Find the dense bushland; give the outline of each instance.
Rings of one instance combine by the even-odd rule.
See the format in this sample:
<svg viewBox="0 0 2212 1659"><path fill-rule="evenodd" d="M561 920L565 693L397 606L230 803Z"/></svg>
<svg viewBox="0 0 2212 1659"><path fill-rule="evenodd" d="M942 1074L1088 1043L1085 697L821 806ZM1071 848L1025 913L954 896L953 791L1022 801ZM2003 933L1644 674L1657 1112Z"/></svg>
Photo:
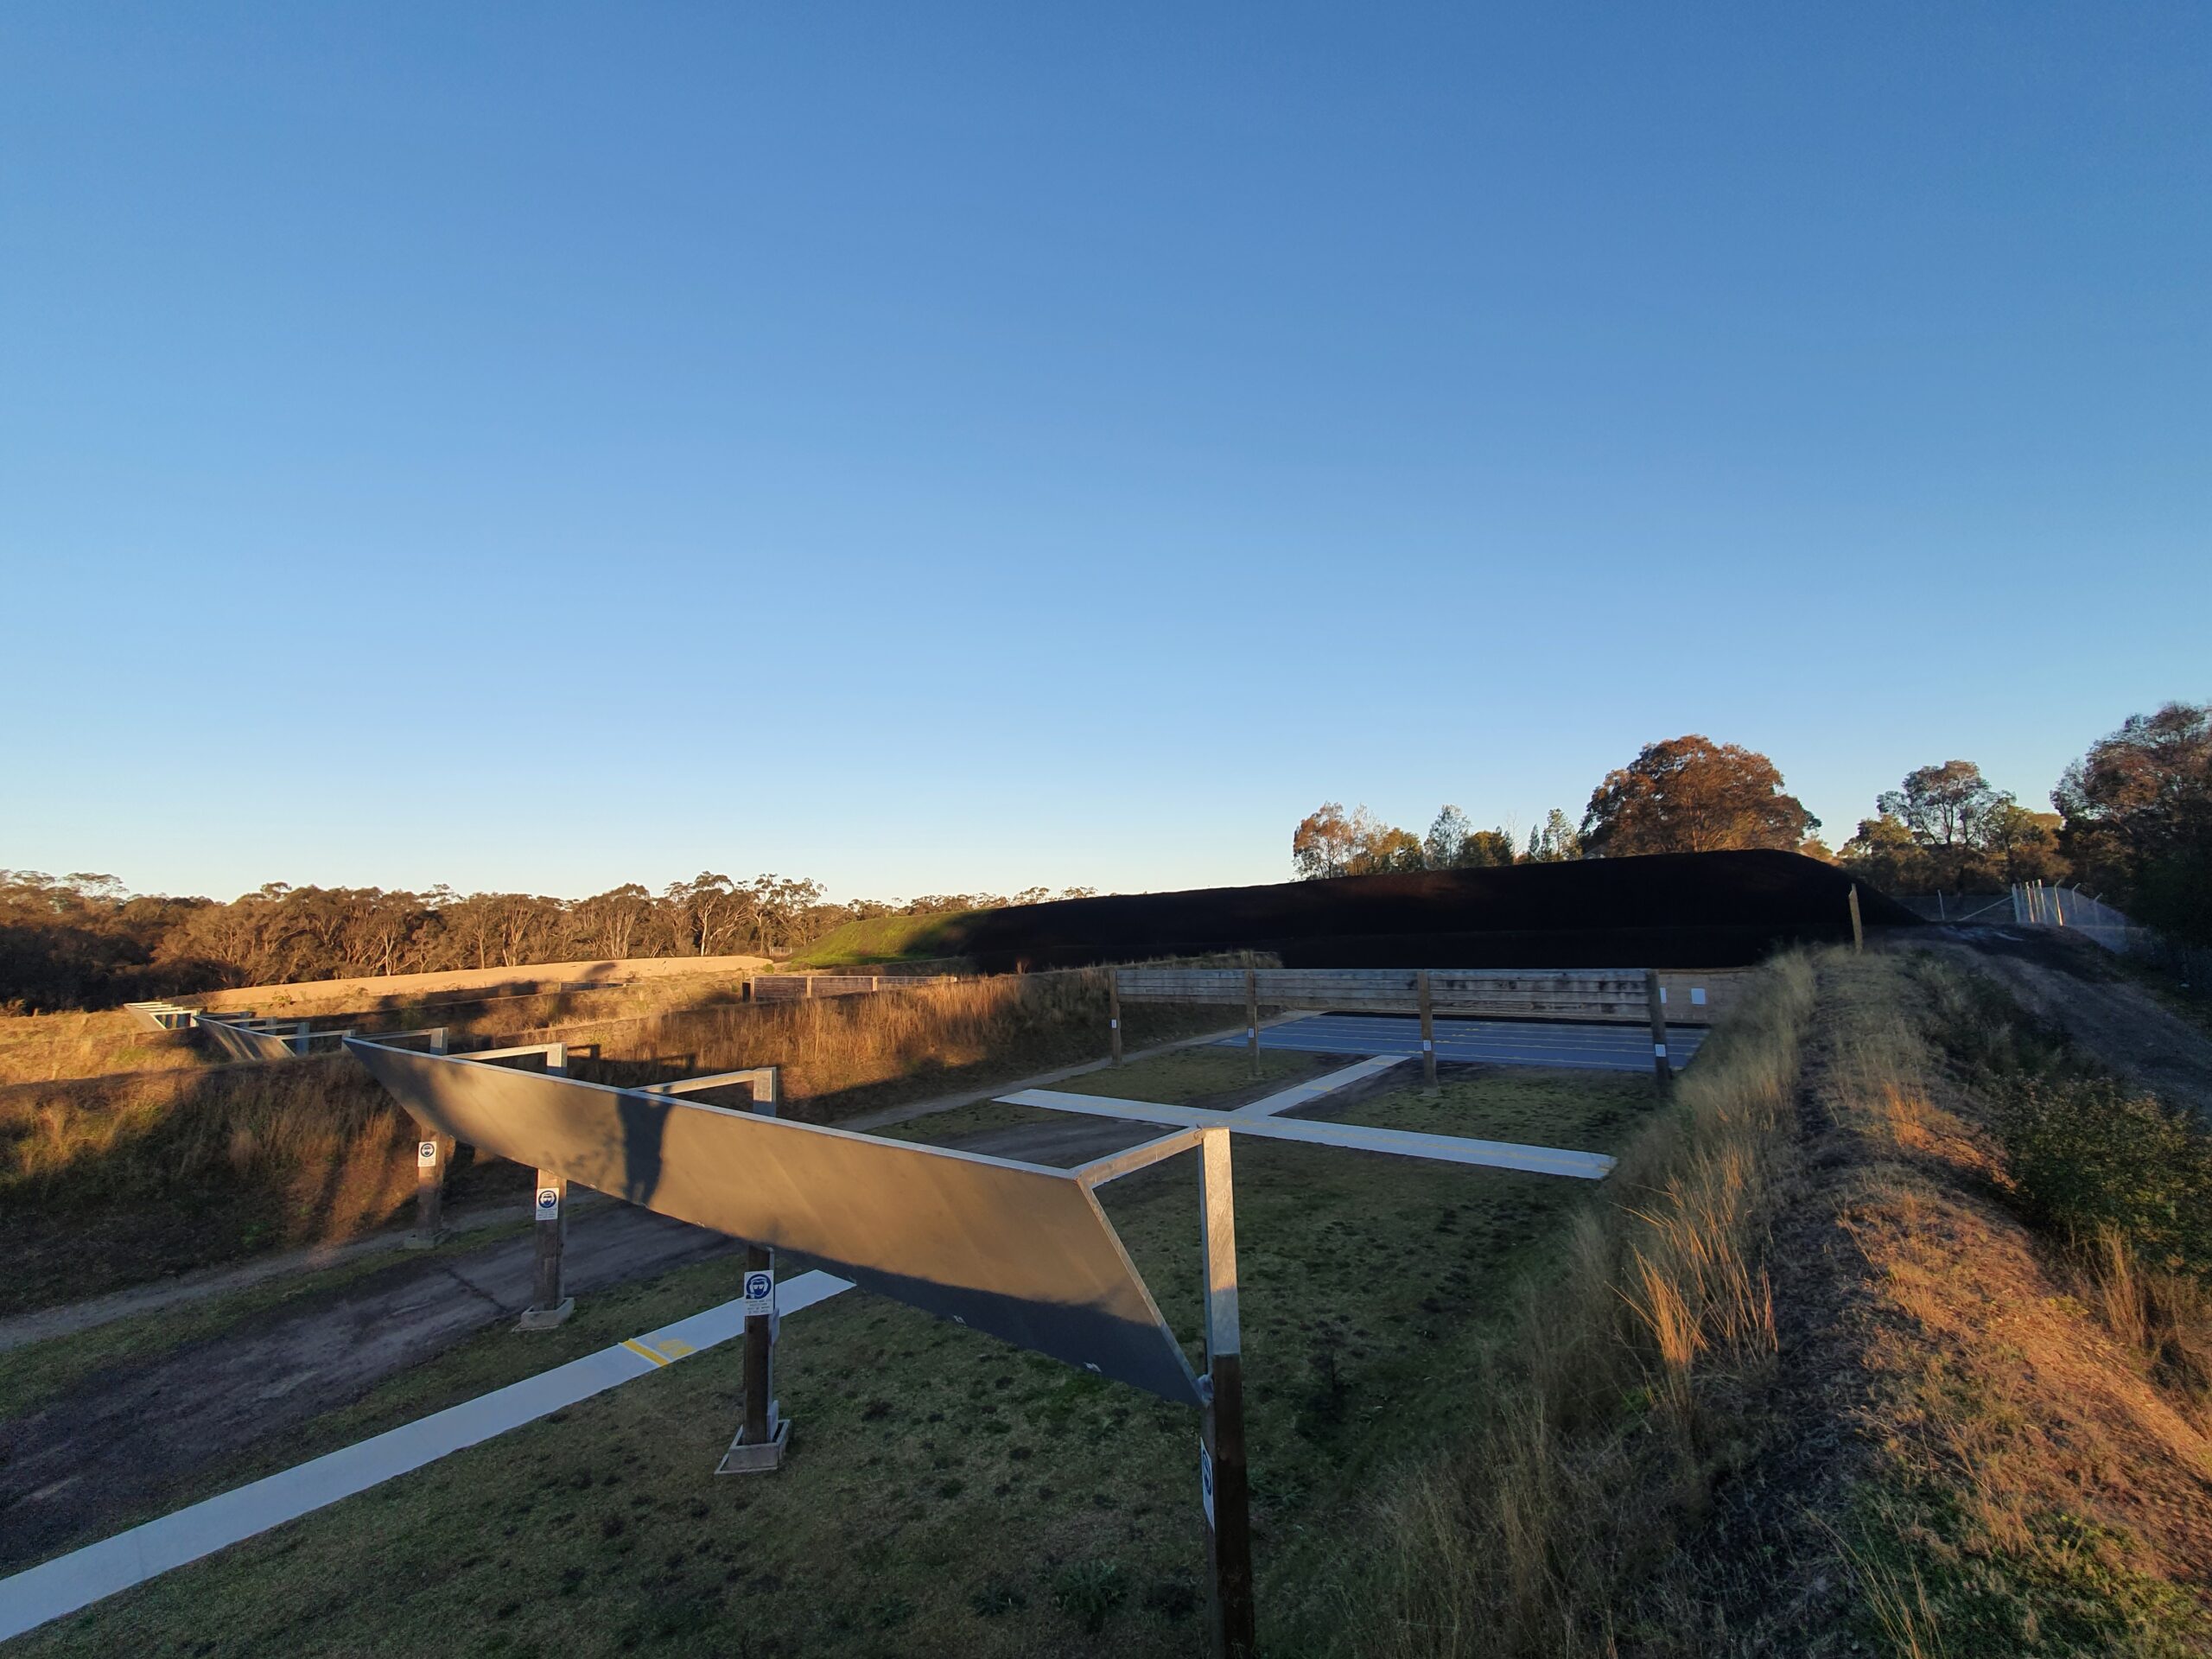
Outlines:
<svg viewBox="0 0 2212 1659"><path fill-rule="evenodd" d="M80 874L56 880L32 871L0 871L0 1011L103 1007L130 1001L225 988L569 961L776 952L817 938L849 921L892 913L923 915L1034 902L1052 896L1037 888L1007 898L992 894L931 895L899 906L868 900L830 904L818 882L765 874L741 883L709 872L655 893L632 883L576 901L524 893L457 893L442 887L424 893L270 884L232 901L131 895L113 877Z"/></svg>

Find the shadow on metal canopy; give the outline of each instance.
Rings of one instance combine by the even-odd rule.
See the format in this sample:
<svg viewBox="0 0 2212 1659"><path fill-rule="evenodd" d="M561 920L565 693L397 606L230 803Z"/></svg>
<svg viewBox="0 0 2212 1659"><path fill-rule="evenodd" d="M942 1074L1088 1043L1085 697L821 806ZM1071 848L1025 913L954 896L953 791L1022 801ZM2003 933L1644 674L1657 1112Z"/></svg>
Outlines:
<svg viewBox="0 0 2212 1659"><path fill-rule="evenodd" d="M1201 1400L1191 1366L1082 1173L734 1111L683 1098L401 1050L350 1037L345 1046L407 1109L442 1134L503 1158L547 1170L645 1208L759 1244L806 1254L868 1289L1185 1405Z"/></svg>

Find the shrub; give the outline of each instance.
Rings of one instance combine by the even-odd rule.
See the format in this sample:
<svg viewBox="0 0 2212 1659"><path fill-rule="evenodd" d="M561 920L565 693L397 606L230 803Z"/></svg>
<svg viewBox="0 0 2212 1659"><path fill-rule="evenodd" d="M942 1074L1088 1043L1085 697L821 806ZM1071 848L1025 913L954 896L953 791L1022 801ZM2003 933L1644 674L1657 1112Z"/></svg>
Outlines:
<svg viewBox="0 0 2212 1659"><path fill-rule="evenodd" d="M2029 1216L2085 1247L2107 1234L2123 1239L2143 1262L2169 1270L2212 1274L2212 1138L2186 1113L2107 1079L2018 1079L1999 1103L1998 1125L2018 1198Z"/></svg>

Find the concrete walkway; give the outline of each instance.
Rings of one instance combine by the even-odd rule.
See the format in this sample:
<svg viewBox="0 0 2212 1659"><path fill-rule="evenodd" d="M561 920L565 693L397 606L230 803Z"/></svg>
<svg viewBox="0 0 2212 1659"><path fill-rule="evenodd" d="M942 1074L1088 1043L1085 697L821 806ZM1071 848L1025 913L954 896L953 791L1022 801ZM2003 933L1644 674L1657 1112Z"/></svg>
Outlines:
<svg viewBox="0 0 2212 1659"><path fill-rule="evenodd" d="M742 1332L744 1303L734 1300L128 1530L0 1581L0 1642L9 1639L124 1589L711 1347ZM851 1287L849 1282L817 1270L797 1275L778 1287L779 1313L793 1313Z"/></svg>

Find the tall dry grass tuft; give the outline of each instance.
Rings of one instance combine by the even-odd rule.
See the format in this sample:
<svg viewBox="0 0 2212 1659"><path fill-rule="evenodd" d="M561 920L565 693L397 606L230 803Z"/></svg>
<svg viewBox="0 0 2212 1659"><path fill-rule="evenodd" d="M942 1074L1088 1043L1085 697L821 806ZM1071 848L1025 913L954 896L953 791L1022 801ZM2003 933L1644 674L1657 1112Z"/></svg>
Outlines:
<svg viewBox="0 0 2212 1659"><path fill-rule="evenodd" d="M1810 961L1791 954L1764 968L1678 1084L1675 1101L1629 1149L1599 1201L1576 1219L1559 1274L1532 1292L1507 1338L1469 1382L1470 1432L1457 1448L1402 1477L1380 1504L1381 1534L1394 1542L1377 1606L1357 1620L1361 1654L1529 1659L1612 1655L1625 1610L1705 1502L1726 1456L1726 1396L1771 1363L1777 1337L1771 1294L1761 1259L1770 1173L1793 1103L1815 982ZM1696 1651L1698 1633L1683 1630L1681 1651Z"/></svg>
<svg viewBox="0 0 2212 1659"><path fill-rule="evenodd" d="M14 1210L68 1213L119 1205L200 1204L215 1189L258 1185L289 1195L285 1236L301 1240L328 1233L334 1213L355 1219L385 1191L403 1184L387 1177L383 1166L401 1171L410 1134L402 1113L355 1063L342 1056L281 1064L238 1065L14 1085L0 1090L0 1200Z"/></svg>

